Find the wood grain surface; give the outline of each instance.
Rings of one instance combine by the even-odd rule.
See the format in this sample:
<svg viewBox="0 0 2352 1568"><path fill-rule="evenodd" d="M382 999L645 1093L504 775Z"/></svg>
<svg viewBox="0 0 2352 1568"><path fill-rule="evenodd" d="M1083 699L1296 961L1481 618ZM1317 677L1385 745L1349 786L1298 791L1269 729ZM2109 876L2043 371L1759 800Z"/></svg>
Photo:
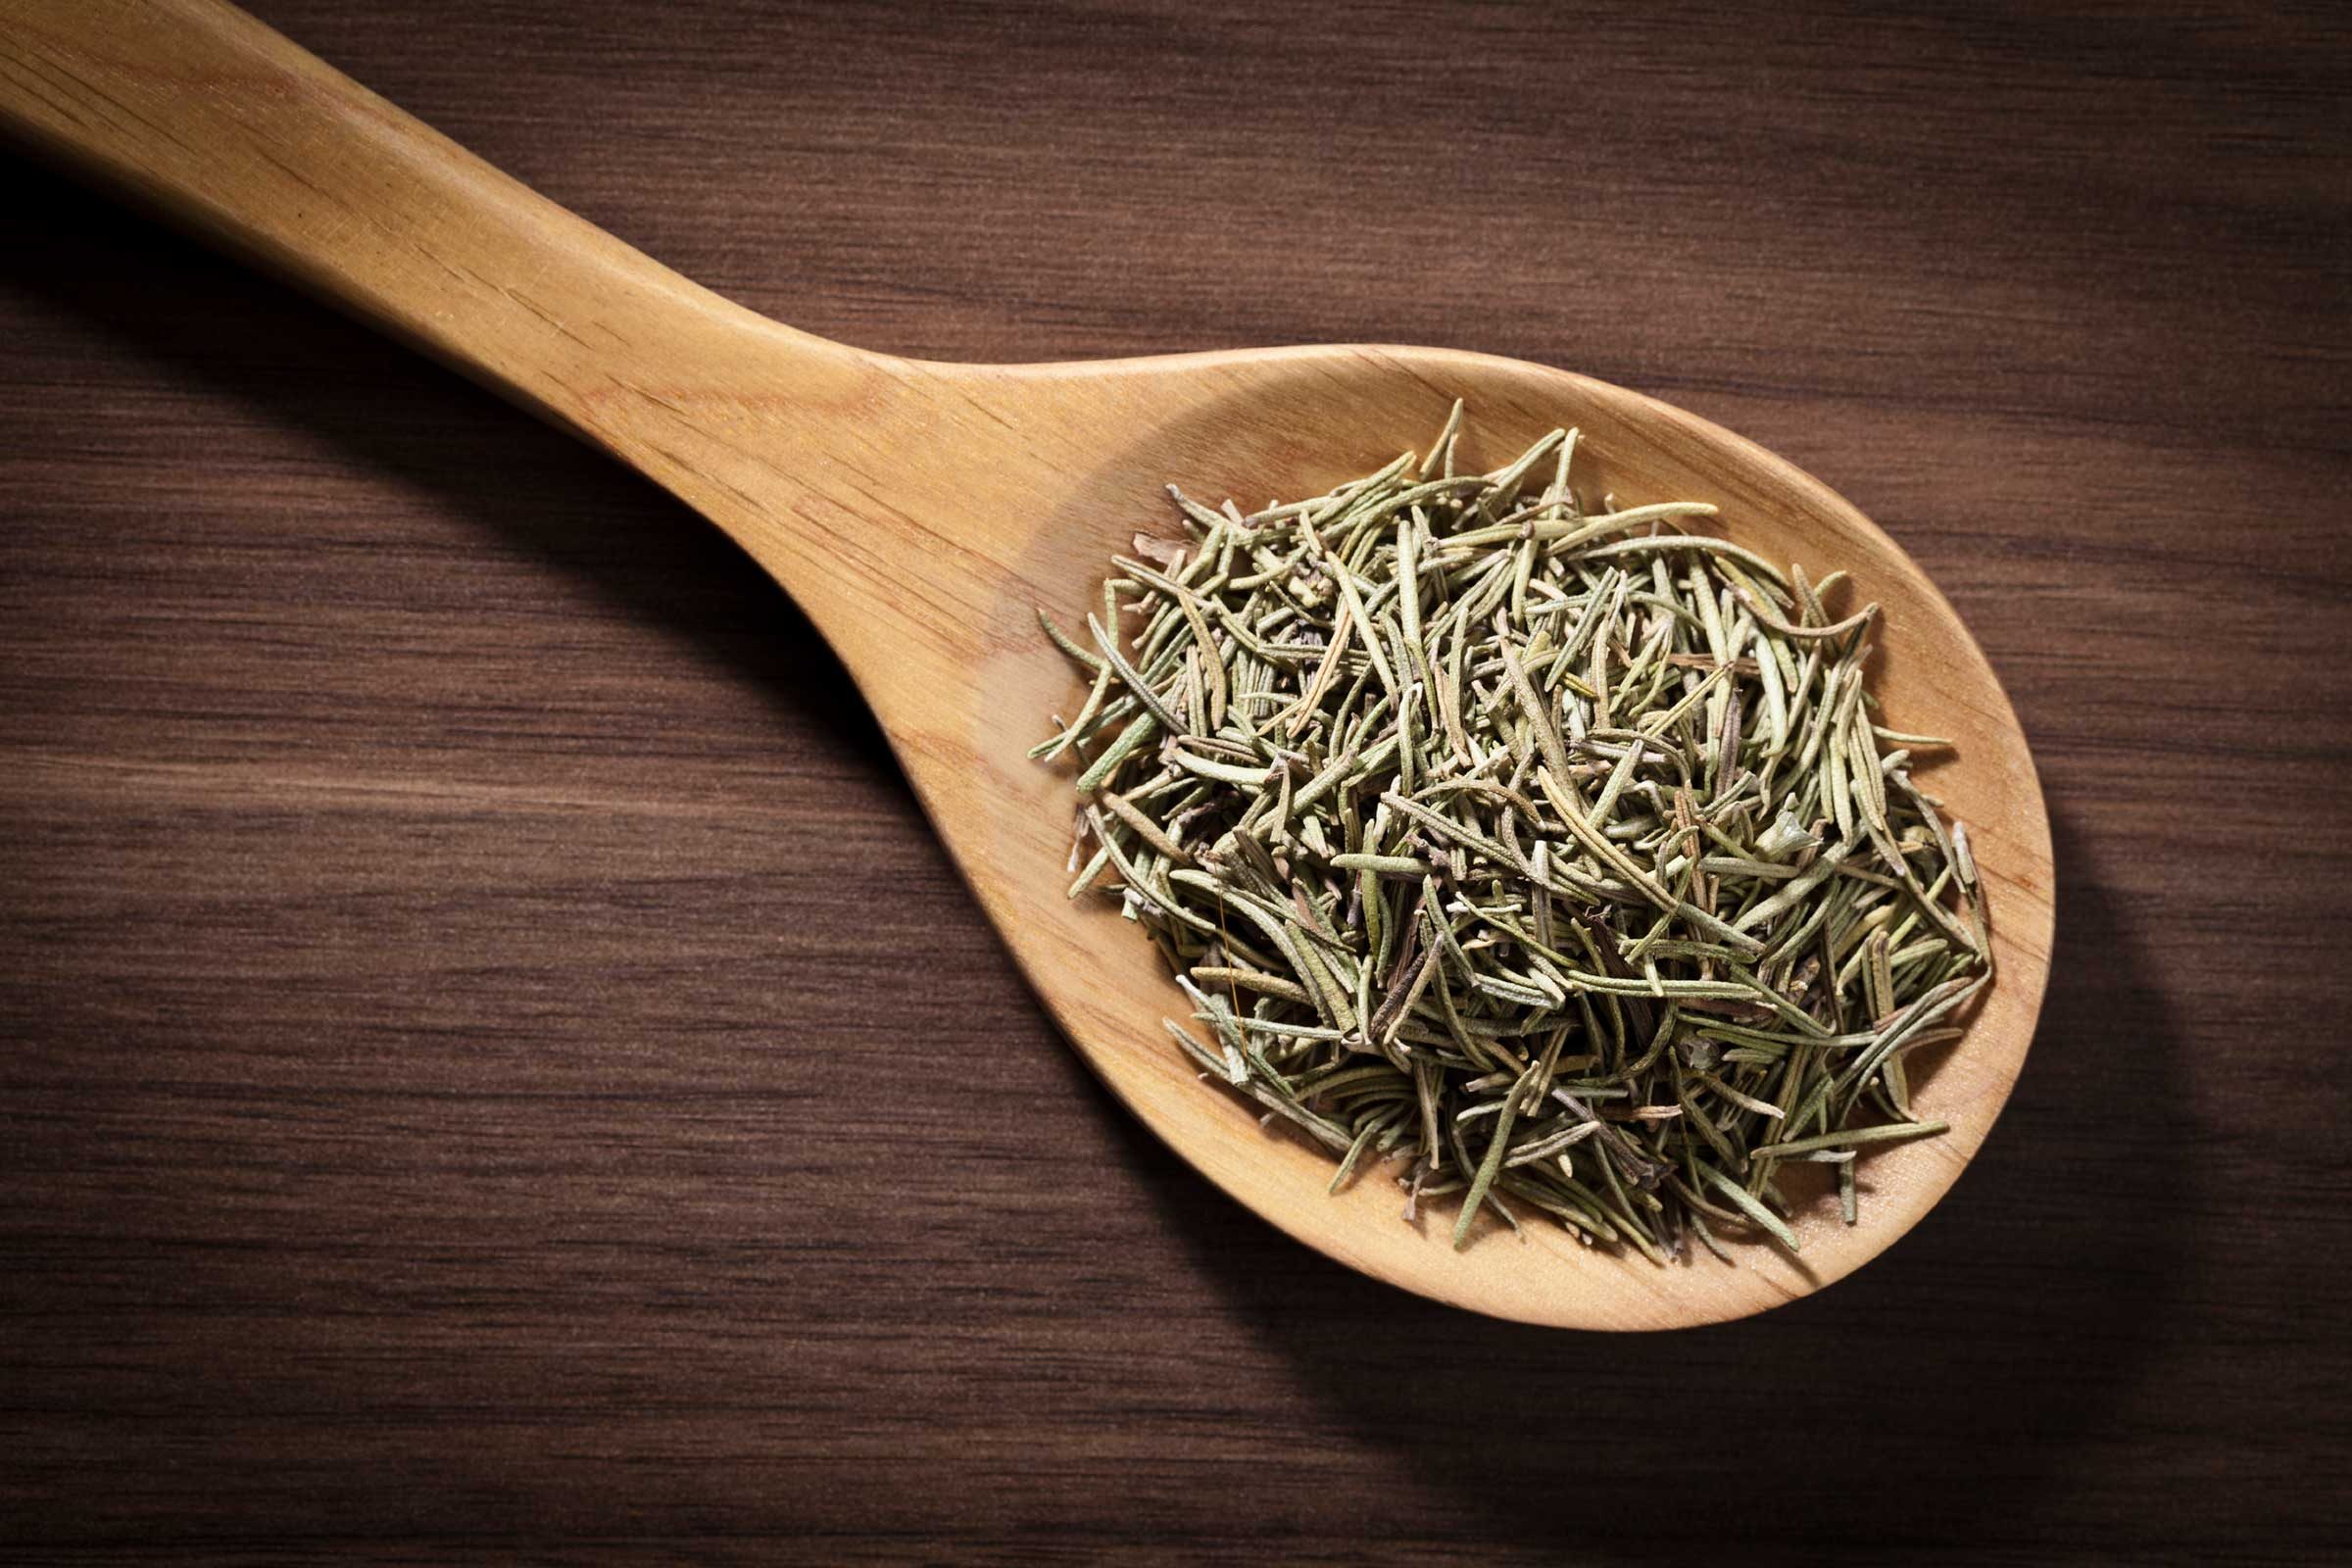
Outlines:
<svg viewBox="0 0 2352 1568"><path fill-rule="evenodd" d="M1738 1325L1647 1339L1582 1337L1475 1319L1369 1282L1287 1241L1196 1178L1126 1117L1061 1045L963 891L830 655L734 549L640 482L443 371L53 175L8 161L0 307L0 1553L50 1563L166 1553L218 1559L1200 1561L2326 1561L2352 1547L2347 1173L2352 675L2331 649L2351 594L2351 31L2321 10L2011 11L1929 24L1868 11L1152 7L261 1L257 14L523 179L719 291L825 336L938 359L1029 360L1322 339L1434 341L1560 365L1664 396L1780 450L1848 494L1934 572L1994 660L2033 736L2057 836L2059 939L2040 1038L2003 1122L1952 1197L1887 1256L1817 1298Z"/></svg>

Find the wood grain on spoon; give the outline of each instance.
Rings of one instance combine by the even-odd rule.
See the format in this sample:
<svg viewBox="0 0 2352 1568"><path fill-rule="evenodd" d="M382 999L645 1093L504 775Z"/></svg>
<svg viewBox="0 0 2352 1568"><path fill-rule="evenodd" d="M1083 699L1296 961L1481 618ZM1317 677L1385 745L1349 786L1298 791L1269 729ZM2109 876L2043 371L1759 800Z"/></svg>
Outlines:
<svg viewBox="0 0 2352 1568"><path fill-rule="evenodd" d="M207 0L0 0L0 116L35 145L269 265L612 452L716 522L793 596L843 658L992 921L1083 1055L1136 1113L1217 1184L1296 1237L1379 1278L1484 1312L1562 1326L1658 1329L1736 1317L1818 1289L1874 1256L1934 1205L1981 1144L2022 1065L2044 985L2053 916L2048 827L2025 738L1983 654L1924 573L1869 520L1795 467L1701 419L1623 389L1523 363L1425 348L1325 347L1038 367L945 366L869 354L795 331L714 296L497 172L238 11ZM1556 423L1582 427L1584 478L1629 502L1690 498L1720 504L1724 531L1769 556L1851 570L1887 610L1877 682L1890 724L1952 735L1958 754L1922 776L1969 825L1991 893L1999 978L1964 1041L1914 1082L1914 1103L1955 1130L1870 1158L1862 1226L1844 1228L1826 1204L1800 1216L1801 1259L1750 1245L1735 1270L1707 1260L1668 1269L1587 1249L1545 1225L1453 1252L1438 1227L1401 1224L1395 1190L1373 1180L1327 1199L1324 1155L1257 1128L1249 1108L1199 1082L1158 1027L1184 1004L1151 950L1100 901L1067 902L1068 780L1022 755L1075 683L1034 627L1034 605L1076 613L1138 526L1159 526L1161 483L1250 503L1307 494L1430 436L1455 396L1470 401L1480 456L1506 454Z"/></svg>

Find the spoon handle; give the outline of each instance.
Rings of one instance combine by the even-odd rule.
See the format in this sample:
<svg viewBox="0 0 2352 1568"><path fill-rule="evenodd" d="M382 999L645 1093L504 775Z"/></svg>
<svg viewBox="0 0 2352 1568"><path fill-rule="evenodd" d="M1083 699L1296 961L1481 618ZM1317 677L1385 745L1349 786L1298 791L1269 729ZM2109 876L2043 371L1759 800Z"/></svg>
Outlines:
<svg viewBox="0 0 2352 1568"><path fill-rule="evenodd" d="M265 265L683 492L673 439L665 444L652 402L677 393L700 349L716 351L758 336L771 359L818 372L853 352L771 322L704 289L490 166L248 15L220 0L0 0L0 123L40 151L159 210L178 223Z"/></svg>

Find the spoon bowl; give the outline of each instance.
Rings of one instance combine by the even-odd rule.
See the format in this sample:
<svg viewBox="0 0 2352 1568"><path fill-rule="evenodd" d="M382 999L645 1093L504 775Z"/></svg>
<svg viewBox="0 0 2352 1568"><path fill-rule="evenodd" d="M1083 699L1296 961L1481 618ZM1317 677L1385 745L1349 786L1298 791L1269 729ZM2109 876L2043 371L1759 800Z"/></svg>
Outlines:
<svg viewBox="0 0 2352 1568"><path fill-rule="evenodd" d="M489 168L240 12L211 0L0 0L0 120L42 151L112 183L413 342L632 465L727 531L802 607L843 659L987 914L1059 1025L1123 1103L1206 1177L1294 1237L1366 1273L1461 1307L1536 1323L1604 1329L1668 1328L1737 1317L1801 1296L1850 1272L1901 1235L1947 1190L1982 1143L2025 1060L2046 975L2053 917L2048 825L2024 734L1982 651L1919 566L1857 511L1788 463L1702 419L1634 392L1544 367L1454 351L1369 346L1219 353L1059 366L961 367L872 355L792 330L710 294ZM1950 735L1957 750L1918 774L1968 826L1991 896L1996 979L1958 1045L1913 1058L1913 1103L1952 1131L1877 1152L1861 1165L1862 1224L1846 1228L1821 1194L1799 1203L1797 1258L1762 1244L1670 1267L1589 1248L1542 1221L1516 1240L1487 1220L1458 1253L1447 1221L1402 1222L1399 1194L1375 1172L1329 1198L1330 1162L1195 1073L1161 1027L1190 1010L1150 946L1102 899L1068 900L1069 774L1025 755L1078 693L1069 664L1037 630L1039 606L1075 620L1138 531L1175 534L1162 486L1249 505L1316 494L1432 437L1455 397L1469 404L1472 466L1509 454L1557 424L1578 426L1581 484L1629 504L1685 499L1717 503L1720 532L1771 558L1849 572L1886 610L1874 682L1889 724Z"/></svg>

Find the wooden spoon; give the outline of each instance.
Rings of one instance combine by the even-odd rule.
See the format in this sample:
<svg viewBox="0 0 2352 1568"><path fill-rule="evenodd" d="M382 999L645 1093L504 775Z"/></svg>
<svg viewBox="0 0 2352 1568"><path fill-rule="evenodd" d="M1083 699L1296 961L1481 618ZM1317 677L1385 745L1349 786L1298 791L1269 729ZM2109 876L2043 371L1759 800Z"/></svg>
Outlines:
<svg viewBox="0 0 2352 1568"><path fill-rule="evenodd" d="M2053 922L2050 835L2029 749L1996 677L1956 614L1915 564L1859 512L1787 462L1697 417L1627 390L1537 366L1441 349L1343 346L1021 367L940 365L866 353L795 331L718 298L514 181L240 12L212 0L0 0L0 117L37 147L257 259L612 453L718 524L784 587L837 651L883 726L934 823L1009 950L1082 1054L1127 1105L1200 1171L1288 1233L1366 1273L1451 1303L1513 1319L1594 1328L1664 1328L1737 1317L1803 1295L1851 1271L1904 1233L1949 1187L1987 1133L2026 1056L2045 978ZM1706 1258L1668 1268L1586 1249L1546 1223L1448 1246L1448 1222L1401 1223L1396 1188L1377 1176L1326 1198L1331 1165L1195 1075L1160 1028L1186 1008L1150 947L1101 901L1064 898L1072 805L1067 776L1023 756L1077 682L1035 626L1040 603L1074 619L1139 526L1168 531L1164 481L1210 498L1304 497L1430 439L1455 396L1469 400L1477 460L1510 453L1555 423L1581 426L1584 479L1631 503L1687 497L1720 503L1725 532L1770 557L1851 570L1887 611L1878 686L1890 723L1957 738L1930 784L1968 824L1992 894L1999 977L1965 1040L1913 1092L1921 1113L1952 1122L1949 1135L1885 1151L1867 1161L1861 1225L1847 1229L1825 1202L1800 1214L1801 1259L1753 1244L1734 1269Z"/></svg>

